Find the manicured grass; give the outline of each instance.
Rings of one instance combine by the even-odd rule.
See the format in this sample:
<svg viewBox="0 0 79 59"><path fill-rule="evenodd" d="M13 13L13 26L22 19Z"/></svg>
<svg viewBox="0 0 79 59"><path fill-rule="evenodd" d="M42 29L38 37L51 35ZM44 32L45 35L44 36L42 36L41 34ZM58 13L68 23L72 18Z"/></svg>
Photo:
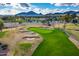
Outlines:
<svg viewBox="0 0 79 59"><path fill-rule="evenodd" d="M43 38L44 41L39 45L33 54L33 56L79 56L79 51L73 43L69 41L68 36L67 38L67 34L66 36L65 33L58 29L51 30L47 30L46 28L46 30L41 28L29 28L29 30L39 33Z"/></svg>
<svg viewBox="0 0 79 59"><path fill-rule="evenodd" d="M0 38L1 38L5 35L6 31L2 32L0 32Z"/></svg>

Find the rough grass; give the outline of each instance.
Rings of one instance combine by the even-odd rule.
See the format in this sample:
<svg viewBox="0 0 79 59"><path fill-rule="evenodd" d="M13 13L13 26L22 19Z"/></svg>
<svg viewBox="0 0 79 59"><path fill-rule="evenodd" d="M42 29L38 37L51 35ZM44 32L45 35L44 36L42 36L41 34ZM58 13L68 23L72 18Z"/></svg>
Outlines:
<svg viewBox="0 0 79 59"><path fill-rule="evenodd" d="M78 41L79 39L79 31L71 30L67 30L68 32L69 33L75 36Z"/></svg>
<svg viewBox="0 0 79 59"><path fill-rule="evenodd" d="M74 35L79 41L79 31L76 31L79 30L79 24L74 25L76 24L67 24L67 25L66 28L67 26L67 30L70 34ZM73 30L68 30L68 29L72 29ZM75 30L76 28L77 30Z"/></svg>
<svg viewBox="0 0 79 59"><path fill-rule="evenodd" d="M79 24L68 23L66 26L66 29L79 29Z"/></svg>
<svg viewBox="0 0 79 59"><path fill-rule="evenodd" d="M7 31L3 31L5 32L0 32L0 38L4 37Z"/></svg>
<svg viewBox="0 0 79 59"><path fill-rule="evenodd" d="M67 34L66 36L61 30L58 29L50 30L45 29L47 30L44 29L36 28L29 28L29 30L39 33L43 38L44 40L38 47L33 54L33 56L79 56L79 51L73 43L69 41L68 36L67 38Z"/></svg>
<svg viewBox="0 0 79 59"><path fill-rule="evenodd" d="M33 45L30 43L19 43L19 48L22 50L28 50L28 48L29 48Z"/></svg>

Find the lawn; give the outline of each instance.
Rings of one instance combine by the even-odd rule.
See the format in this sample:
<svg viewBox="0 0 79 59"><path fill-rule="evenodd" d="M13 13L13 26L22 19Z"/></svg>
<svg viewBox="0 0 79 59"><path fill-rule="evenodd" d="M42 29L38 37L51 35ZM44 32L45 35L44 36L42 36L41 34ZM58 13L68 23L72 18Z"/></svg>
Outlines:
<svg viewBox="0 0 79 59"><path fill-rule="evenodd" d="M29 28L29 30L39 33L43 38L44 41L39 45L33 54L33 56L79 56L79 51L73 43L69 41L67 34L66 36L65 33L58 29L50 30L41 28L37 28L33 27L34 28Z"/></svg>

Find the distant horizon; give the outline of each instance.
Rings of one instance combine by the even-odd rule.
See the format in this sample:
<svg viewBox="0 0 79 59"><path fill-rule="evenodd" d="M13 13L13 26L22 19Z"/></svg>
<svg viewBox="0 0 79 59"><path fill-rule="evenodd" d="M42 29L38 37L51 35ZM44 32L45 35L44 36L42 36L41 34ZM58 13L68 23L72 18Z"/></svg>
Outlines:
<svg viewBox="0 0 79 59"><path fill-rule="evenodd" d="M34 12L39 14L39 13L43 14L54 13L60 13L68 11L79 11L78 8L79 10L79 3L14 3L16 4L12 3L14 4L10 3L0 3L0 15L14 15L18 13L25 12L34 11Z"/></svg>

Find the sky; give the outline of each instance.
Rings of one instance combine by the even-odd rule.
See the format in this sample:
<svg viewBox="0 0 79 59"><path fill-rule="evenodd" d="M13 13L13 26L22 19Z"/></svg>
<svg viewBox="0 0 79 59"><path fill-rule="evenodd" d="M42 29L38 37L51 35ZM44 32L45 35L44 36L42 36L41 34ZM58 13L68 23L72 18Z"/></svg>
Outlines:
<svg viewBox="0 0 79 59"><path fill-rule="evenodd" d="M47 14L48 13L55 13L60 12L58 13L62 12L60 13L64 12L69 11L79 11L79 3L0 3L0 14L3 15L14 15L21 12L26 12L33 11L37 13Z"/></svg>

